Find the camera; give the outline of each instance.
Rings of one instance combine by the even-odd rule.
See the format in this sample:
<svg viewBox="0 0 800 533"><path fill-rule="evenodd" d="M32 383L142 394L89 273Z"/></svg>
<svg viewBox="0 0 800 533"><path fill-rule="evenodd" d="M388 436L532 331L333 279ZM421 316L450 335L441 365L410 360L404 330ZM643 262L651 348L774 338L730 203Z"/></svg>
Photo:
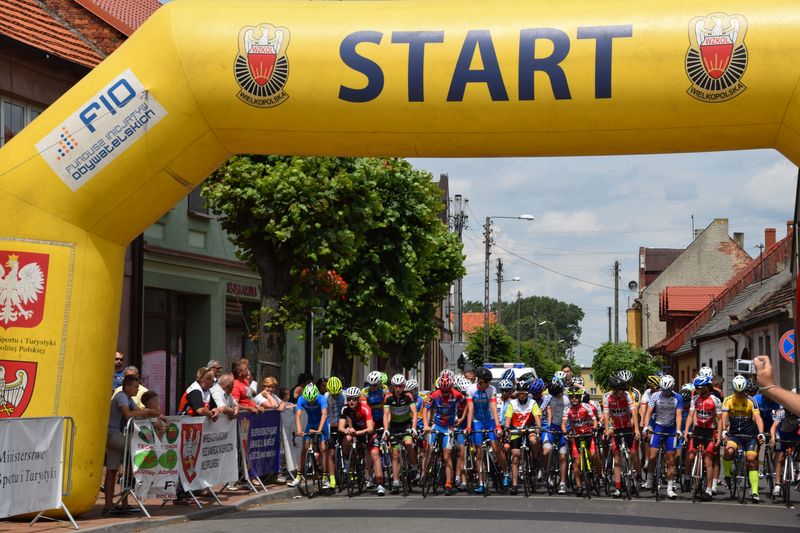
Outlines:
<svg viewBox="0 0 800 533"><path fill-rule="evenodd" d="M735 372L739 374L750 375L756 374L755 364L753 360L737 359L735 362Z"/></svg>

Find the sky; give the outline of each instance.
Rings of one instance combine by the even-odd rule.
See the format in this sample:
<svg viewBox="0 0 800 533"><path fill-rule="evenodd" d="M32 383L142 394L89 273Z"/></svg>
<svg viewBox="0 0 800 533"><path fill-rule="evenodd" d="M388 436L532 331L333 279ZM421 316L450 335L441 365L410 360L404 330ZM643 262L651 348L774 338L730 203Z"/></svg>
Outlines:
<svg viewBox="0 0 800 533"><path fill-rule="evenodd" d="M468 228L463 233L466 273L463 283L463 300L483 300L484 261L483 226L486 216L516 216L530 213L536 220L496 219L493 225L491 300L497 299L496 260L502 258L504 265L503 301L514 300L519 290L523 296L547 296L580 306L585 314L580 341L574 352L579 364L590 365L594 349L608 340L608 307L614 304L613 263L620 261L620 341L626 338L625 310L636 295L627 290L628 282L638 279L638 247L686 248L692 240L692 227L703 229L715 218L729 219L729 234L744 232L746 252L755 258L764 239L764 228L775 227L778 240L786 236L786 221L792 220L798 169L782 155L772 149L731 152L658 155L544 158L454 159L410 159L414 167L427 170L437 178L442 172L449 175L451 197L460 193L467 201Z"/></svg>

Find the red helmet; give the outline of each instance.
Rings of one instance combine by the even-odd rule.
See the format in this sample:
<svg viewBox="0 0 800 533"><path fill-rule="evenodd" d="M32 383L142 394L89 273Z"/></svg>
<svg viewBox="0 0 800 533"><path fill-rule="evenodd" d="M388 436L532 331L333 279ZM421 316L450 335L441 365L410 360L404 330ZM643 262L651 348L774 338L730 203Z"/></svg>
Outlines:
<svg viewBox="0 0 800 533"><path fill-rule="evenodd" d="M446 391L450 390L453 386L454 382L452 377L448 374L443 374L439 379L439 386L440 390Z"/></svg>

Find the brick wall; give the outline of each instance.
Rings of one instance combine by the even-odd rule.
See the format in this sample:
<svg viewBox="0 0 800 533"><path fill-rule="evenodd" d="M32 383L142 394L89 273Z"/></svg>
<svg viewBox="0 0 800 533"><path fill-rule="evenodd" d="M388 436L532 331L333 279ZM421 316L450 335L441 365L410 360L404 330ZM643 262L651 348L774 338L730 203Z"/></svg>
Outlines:
<svg viewBox="0 0 800 533"><path fill-rule="evenodd" d="M72 0L40 0L47 10L53 15L65 23L67 27L77 33L99 53L105 56L109 55L125 41L125 35L110 26L105 22Z"/></svg>

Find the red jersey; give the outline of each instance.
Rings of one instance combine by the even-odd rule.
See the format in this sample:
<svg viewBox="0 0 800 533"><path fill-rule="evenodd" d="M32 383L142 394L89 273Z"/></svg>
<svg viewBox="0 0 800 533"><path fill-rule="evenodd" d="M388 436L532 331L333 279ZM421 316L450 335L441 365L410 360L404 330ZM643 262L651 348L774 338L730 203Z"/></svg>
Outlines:
<svg viewBox="0 0 800 533"><path fill-rule="evenodd" d="M633 415L635 407L635 403L630 393L624 390L622 395L618 395L612 392L607 392L603 398L603 411L609 418L615 429L630 428L633 426Z"/></svg>
<svg viewBox="0 0 800 533"><path fill-rule="evenodd" d="M249 396L248 389L249 391L249 383L243 380L234 379L233 388L231 395L240 406L255 407L256 405L254 401Z"/></svg>
<svg viewBox="0 0 800 533"><path fill-rule="evenodd" d="M597 419L594 413L592 406L586 403L581 403L575 406L571 405L566 408L564 412L563 417L571 427L574 433L578 435L582 435L591 434L593 429L594 423Z"/></svg>
<svg viewBox="0 0 800 533"><path fill-rule="evenodd" d="M354 409L347 405L341 411L340 417L345 419L345 427L347 427L347 419L350 419L351 427L357 431L367 429L367 422L373 420L371 410L360 401Z"/></svg>
<svg viewBox="0 0 800 533"><path fill-rule="evenodd" d="M694 425L700 428L711 428L715 427L717 415L721 412L721 402L717 397L711 394L707 394L703 396L694 396L692 399L690 410L695 412Z"/></svg>

